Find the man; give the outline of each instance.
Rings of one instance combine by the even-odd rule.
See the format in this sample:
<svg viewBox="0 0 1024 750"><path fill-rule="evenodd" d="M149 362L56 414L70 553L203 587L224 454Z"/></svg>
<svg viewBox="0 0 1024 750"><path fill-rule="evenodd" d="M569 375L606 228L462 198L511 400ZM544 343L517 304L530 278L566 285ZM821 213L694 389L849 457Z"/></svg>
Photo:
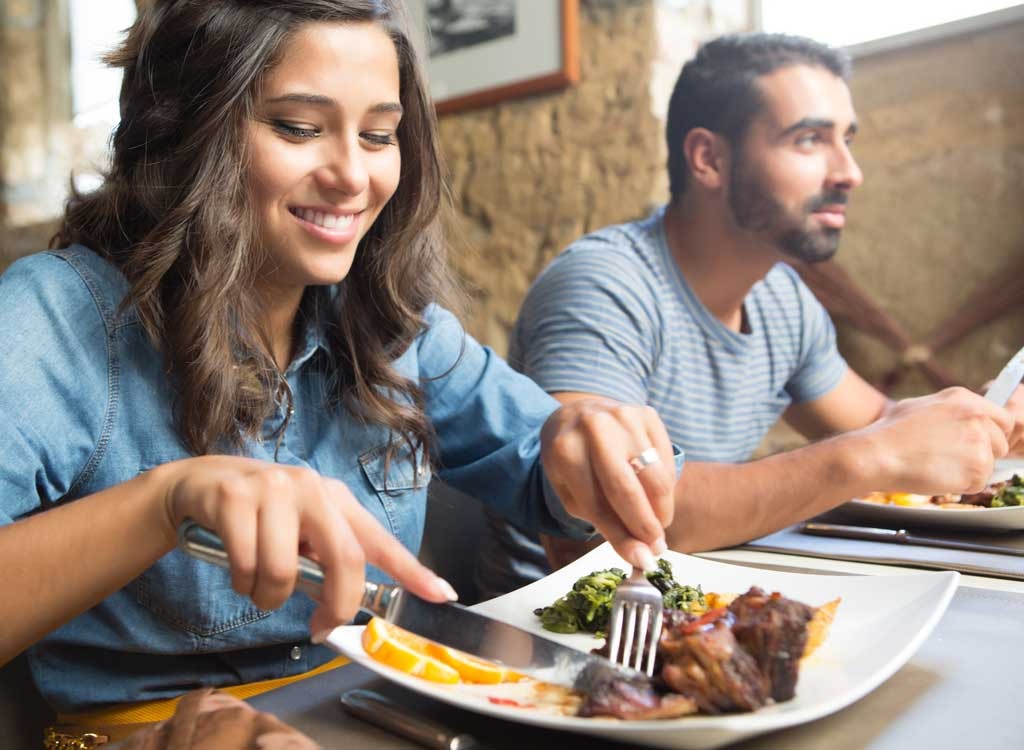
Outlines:
<svg viewBox="0 0 1024 750"><path fill-rule="evenodd" d="M691 551L727 546L759 537L875 489L931 493L973 490L985 484L995 460L1021 439L1022 428L1010 413L961 388L894 404L850 369L836 349L834 328L824 309L785 261L821 262L836 253L850 195L863 178L850 150L858 126L848 86L849 62L840 52L803 38L752 33L723 37L704 45L682 71L671 99L666 131L671 202L645 220L604 229L575 242L546 269L526 297L513 337L509 359L562 402L595 395L654 407L686 456L686 467L676 484L674 520L665 532L670 548ZM548 562L537 541L492 516L477 579L484 595L496 595L545 574ZM780 417L816 443L750 463L751 452ZM546 539L549 555L563 565L586 549L576 544Z"/></svg>

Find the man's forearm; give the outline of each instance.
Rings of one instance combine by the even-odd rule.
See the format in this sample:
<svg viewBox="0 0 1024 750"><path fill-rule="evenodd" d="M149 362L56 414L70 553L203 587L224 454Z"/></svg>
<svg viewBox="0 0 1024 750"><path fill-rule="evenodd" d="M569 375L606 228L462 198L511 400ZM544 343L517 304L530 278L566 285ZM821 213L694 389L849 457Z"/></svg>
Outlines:
<svg viewBox="0 0 1024 750"><path fill-rule="evenodd" d="M848 499L878 488L871 486L875 471L866 465L865 454L856 436L841 436L793 451L742 464L687 463L675 489L675 517L666 534L667 546L678 551L693 552L729 546L754 539L827 510Z"/></svg>

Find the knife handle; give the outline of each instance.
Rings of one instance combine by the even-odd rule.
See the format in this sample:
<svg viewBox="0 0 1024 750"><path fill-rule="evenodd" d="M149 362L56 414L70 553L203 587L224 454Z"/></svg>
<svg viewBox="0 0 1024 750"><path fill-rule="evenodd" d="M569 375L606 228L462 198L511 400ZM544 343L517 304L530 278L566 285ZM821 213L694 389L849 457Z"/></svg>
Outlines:
<svg viewBox="0 0 1024 750"><path fill-rule="evenodd" d="M906 541L906 531L902 529L898 530L861 527L849 525L807 522L800 527L800 531L807 534L830 537L838 537L871 541L883 541L902 542Z"/></svg>
<svg viewBox="0 0 1024 750"><path fill-rule="evenodd" d="M480 747L471 735L456 733L442 725L422 716L401 708L383 696L374 692L362 689L353 689L342 694L341 701L345 709L357 717L384 729L401 735L433 750L469 750Z"/></svg>
<svg viewBox="0 0 1024 750"><path fill-rule="evenodd" d="M192 556L225 568L230 568L230 561L222 541L216 533L190 519L186 519L178 528L178 544L181 549ZM387 619L401 600L401 589L392 585L365 581L360 608ZM321 598L324 576L322 568L315 562L301 555L298 559L298 569L296 581L296 588L319 600Z"/></svg>

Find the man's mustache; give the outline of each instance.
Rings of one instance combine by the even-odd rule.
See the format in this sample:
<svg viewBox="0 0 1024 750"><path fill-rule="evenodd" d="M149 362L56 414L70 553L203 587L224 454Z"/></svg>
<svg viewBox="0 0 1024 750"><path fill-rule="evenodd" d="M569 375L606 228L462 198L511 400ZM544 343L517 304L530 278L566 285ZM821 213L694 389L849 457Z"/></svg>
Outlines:
<svg viewBox="0 0 1024 750"><path fill-rule="evenodd" d="M847 192L841 191L831 191L814 197L805 204L808 213L813 213L827 206L842 205L846 205L849 200L849 196Z"/></svg>

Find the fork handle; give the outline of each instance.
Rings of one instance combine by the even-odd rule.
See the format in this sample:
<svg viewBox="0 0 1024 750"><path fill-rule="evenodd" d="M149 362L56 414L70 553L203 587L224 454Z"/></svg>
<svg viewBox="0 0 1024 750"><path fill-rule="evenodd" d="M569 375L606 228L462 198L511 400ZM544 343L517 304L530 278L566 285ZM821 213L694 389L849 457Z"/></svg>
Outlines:
<svg viewBox="0 0 1024 750"><path fill-rule="evenodd" d="M186 519L178 528L178 544L181 549L194 557L224 568L230 568L230 562L222 540L216 533L190 519ZM365 581L359 608L386 619L400 602L402 589L394 585ZM298 569L296 581L296 588L317 599L321 599L324 576L322 568L315 562L301 555L298 559Z"/></svg>

